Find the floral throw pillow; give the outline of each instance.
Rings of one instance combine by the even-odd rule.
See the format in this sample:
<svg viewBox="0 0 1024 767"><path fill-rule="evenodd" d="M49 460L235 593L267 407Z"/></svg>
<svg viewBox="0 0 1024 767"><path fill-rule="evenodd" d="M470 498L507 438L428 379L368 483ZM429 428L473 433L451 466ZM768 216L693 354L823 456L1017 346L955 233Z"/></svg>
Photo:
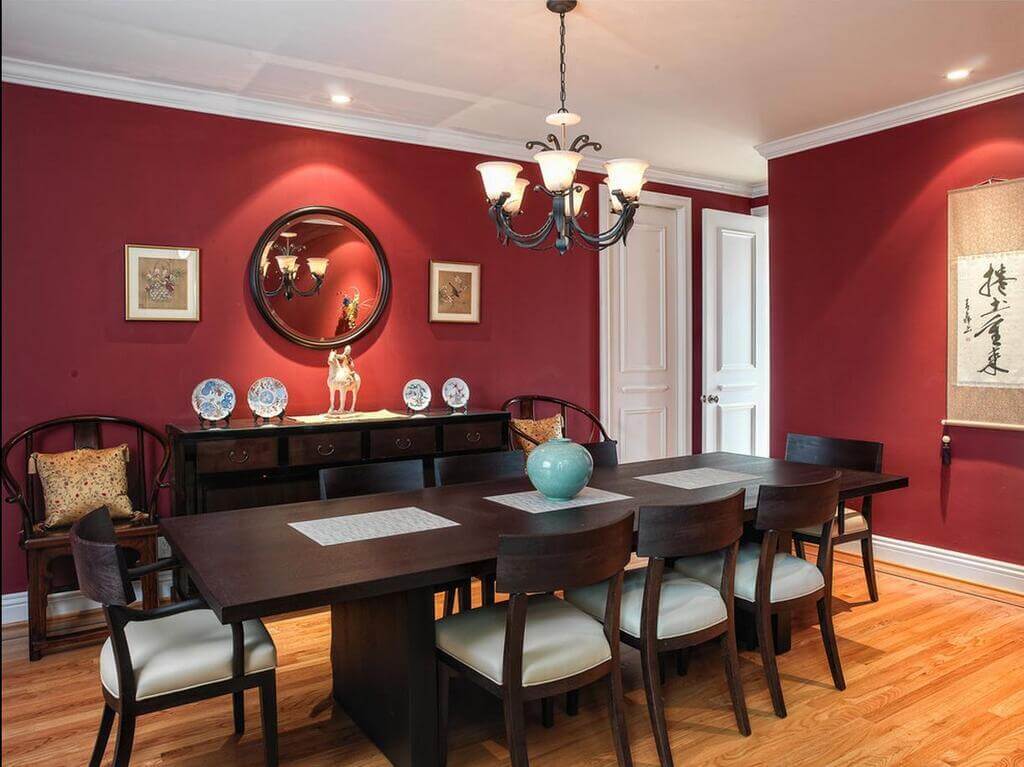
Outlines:
<svg viewBox="0 0 1024 767"><path fill-rule="evenodd" d="M511 419L512 426L540 443L563 436L563 425L561 415L557 414L551 417L542 419ZM515 440L527 455L538 445L524 438L518 434L514 434Z"/></svg>
<svg viewBox="0 0 1024 767"><path fill-rule="evenodd" d="M101 506L107 506L113 519L129 519L135 516L129 499L126 466L128 455L127 444L107 449L79 449L58 453L32 453L31 460L42 485L45 509L44 529L69 526L82 517Z"/></svg>

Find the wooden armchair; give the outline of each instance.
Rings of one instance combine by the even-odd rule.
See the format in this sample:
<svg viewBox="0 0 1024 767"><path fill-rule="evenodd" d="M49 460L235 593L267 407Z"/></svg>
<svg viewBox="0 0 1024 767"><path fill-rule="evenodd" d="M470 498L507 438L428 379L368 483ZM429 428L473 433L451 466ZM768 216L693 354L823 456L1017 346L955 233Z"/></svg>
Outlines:
<svg viewBox="0 0 1024 767"><path fill-rule="evenodd" d="M507 400L502 404L502 409L511 413L514 419L533 419L546 416L538 415L538 403L545 410L556 408L562 420L563 436L569 436L569 415L574 412L583 418L573 420L582 420L589 429L583 438L575 440L591 451L595 466L617 466L617 443L612 440L596 415L586 408L562 399L543 395L520 395ZM513 422L509 429L510 449L521 449L522 443L540 444L537 439L517 428Z"/></svg>
<svg viewBox="0 0 1024 767"><path fill-rule="evenodd" d="M29 459L34 452L113 446L123 442L130 448L127 468L128 492L134 510L142 513L142 520L121 523L116 526L118 544L132 554L135 563L145 565L155 561L157 530L154 520L158 492L168 485L163 481L171 457L164 435L151 427L135 420L114 416L80 415L50 420L30 427L11 437L1 448L0 465L7 503L18 506L23 520L20 543L26 554L28 577L29 660L38 660L48 650L101 638L107 632L103 627L55 635L48 630L47 605L50 594L75 590L78 586L71 559L68 529L46 530L41 526L46 515L40 478L30 470ZM158 603L156 573L146 573L141 579L145 609L155 608ZM155 471L147 472L147 465L156 466Z"/></svg>

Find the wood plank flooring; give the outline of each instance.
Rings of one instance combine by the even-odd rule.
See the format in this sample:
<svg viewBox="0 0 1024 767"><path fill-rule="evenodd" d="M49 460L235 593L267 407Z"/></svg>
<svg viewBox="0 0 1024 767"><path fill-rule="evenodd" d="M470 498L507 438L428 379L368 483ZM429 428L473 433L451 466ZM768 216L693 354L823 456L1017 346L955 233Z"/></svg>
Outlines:
<svg viewBox="0 0 1024 767"><path fill-rule="evenodd" d="M836 558L835 621L848 687L843 694L833 689L813 614L796 616L793 650L778 661L790 717L779 721L772 712L757 653L743 652L740 661L754 735L744 739L735 730L719 653L713 646L695 650L687 677L670 676L666 688L669 730L677 765L704 765L800 765L1024 767L1024 598L880 564L880 603L869 604L858 559L841 554ZM101 710L97 646L66 651L30 665L23 632L5 630L3 643L2 708L4 766L86 764ZM279 707L282 765L376 767L388 764L330 699L329 613L317 612L267 622L280 652ZM139 722L133 766L230 767L262 764L257 697L247 696L248 732L240 738L233 735L229 697L143 717ZM529 711L528 736L531 764L541 767L607 767L614 764L602 690L584 691L579 716L570 719L558 707L554 729L542 729L539 709ZM508 763L499 704L477 690L454 683L450 764L454 767L487 767ZM624 647L628 720L634 760L638 767L658 764L643 697L638 653Z"/></svg>

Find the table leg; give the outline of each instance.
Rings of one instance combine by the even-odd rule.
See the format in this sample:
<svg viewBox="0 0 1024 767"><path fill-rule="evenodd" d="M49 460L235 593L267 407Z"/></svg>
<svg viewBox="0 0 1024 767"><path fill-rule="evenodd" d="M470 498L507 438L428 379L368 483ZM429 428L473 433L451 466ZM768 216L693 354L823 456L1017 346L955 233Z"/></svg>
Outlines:
<svg viewBox="0 0 1024 767"><path fill-rule="evenodd" d="M332 605L332 640L333 698L394 765L401 767L434 767L438 764L437 701L434 622L434 596L432 587Z"/></svg>

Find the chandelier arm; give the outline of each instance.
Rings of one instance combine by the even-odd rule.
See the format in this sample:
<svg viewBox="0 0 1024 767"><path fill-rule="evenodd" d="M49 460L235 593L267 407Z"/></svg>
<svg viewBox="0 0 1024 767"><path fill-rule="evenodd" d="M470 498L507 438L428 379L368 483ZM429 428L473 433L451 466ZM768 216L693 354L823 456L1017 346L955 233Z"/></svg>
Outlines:
<svg viewBox="0 0 1024 767"><path fill-rule="evenodd" d="M263 292L265 296L270 297L274 297L278 295L285 289L286 285L286 281L282 274L282 278L277 288L272 290L268 290L264 288Z"/></svg>
<svg viewBox="0 0 1024 767"><path fill-rule="evenodd" d="M588 147L592 147L596 153L602 151L602 145L598 142L591 141L589 134L581 134L575 138L569 147L570 151L581 152Z"/></svg>
<svg viewBox="0 0 1024 767"><path fill-rule="evenodd" d="M492 209L492 214L495 218L499 233L505 242L510 241L520 247L527 248L534 248L541 243L548 237L555 223L553 215L549 214L543 225L535 231L528 233L517 233L512 226L510 218L497 204Z"/></svg>
<svg viewBox="0 0 1024 767"><path fill-rule="evenodd" d="M601 249L625 238L631 228L637 207L636 203L627 203L614 226L604 232L596 234L590 234L577 223L574 217L571 221L571 226L575 233L579 235L580 240L596 249Z"/></svg>

